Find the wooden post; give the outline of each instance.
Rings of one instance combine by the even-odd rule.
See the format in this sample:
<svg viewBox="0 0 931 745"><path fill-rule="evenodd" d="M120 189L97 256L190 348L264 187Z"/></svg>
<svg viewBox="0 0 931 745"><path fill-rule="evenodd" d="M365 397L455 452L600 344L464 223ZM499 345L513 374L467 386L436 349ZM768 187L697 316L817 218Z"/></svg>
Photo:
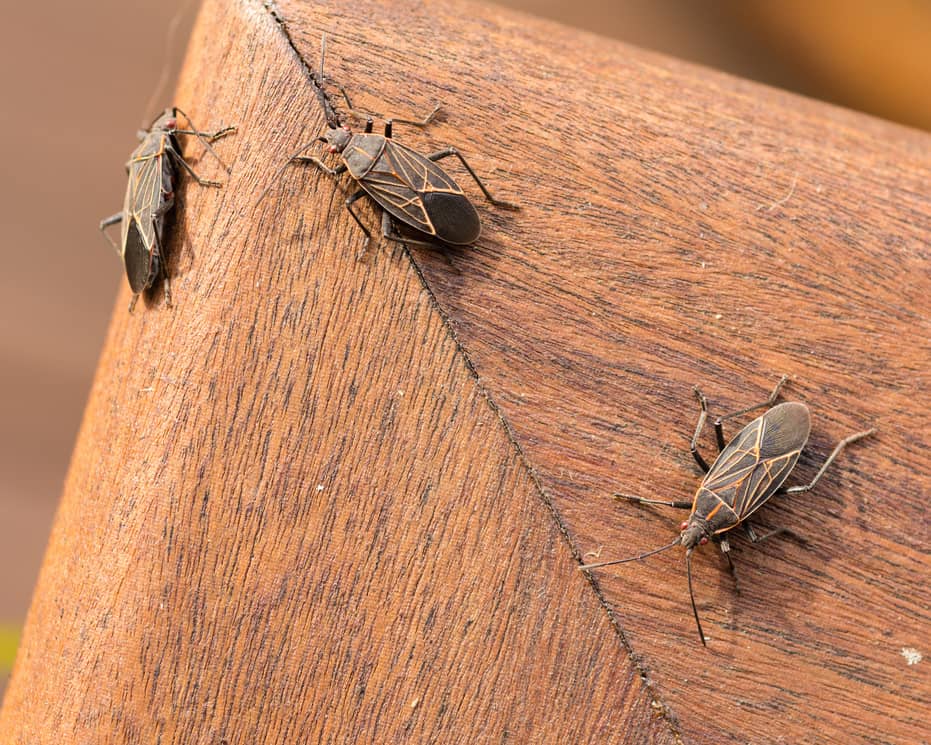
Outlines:
<svg viewBox="0 0 931 745"><path fill-rule="evenodd" d="M929 666L904 649L927 653L928 339L931 140L927 136L488 6L455 2L311 3L208 0L195 30L176 102L202 127L240 126L216 147L234 170L221 191L184 184L171 247L174 308L155 297L127 315L128 289L118 301L0 720L0 742L239 743L351 742L910 743L925 737ZM681 551L584 576L578 560L631 555L671 540L681 516L611 501L614 490L687 500L699 480L686 449L697 411L690 387L700 383L717 413L759 401L783 372L793 376L785 397L805 401L813 412L813 437L794 479L810 478L838 438L875 424L879 435L850 448L811 494L773 502L758 514L761 525L790 527L808 540L733 546L743 590L739 596L712 545L697 554L693 569L709 648L699 645L688 606ZM288 155L323 131L323 120L305 68L316 69L323 32L328 38L327 76L349 88L357 107L408 118L443 103L441 121L421 132L398 124L394 136L423 152L455 144L496 194L522 203L518 214L494 209L454 162L449 167L478 204L486 230L474 249L412 249L377 241L357 260L363 236L342 205L352 186L305 167L289 166L260 206L255 201ZM378 213L363 206L362 218L378 227Z"/></svg>

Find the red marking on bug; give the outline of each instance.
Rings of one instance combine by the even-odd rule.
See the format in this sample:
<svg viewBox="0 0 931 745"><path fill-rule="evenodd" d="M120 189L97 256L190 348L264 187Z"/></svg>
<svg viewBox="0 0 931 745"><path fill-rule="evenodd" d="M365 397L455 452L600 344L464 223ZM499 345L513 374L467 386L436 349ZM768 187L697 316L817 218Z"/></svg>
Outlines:
<svg viewBox="0 0 931 745"><path fill-rule="evenodd" d="M699 545L703 545L707 544L708 540L709 539L705 536L703 536L700 540Z"/></svg>

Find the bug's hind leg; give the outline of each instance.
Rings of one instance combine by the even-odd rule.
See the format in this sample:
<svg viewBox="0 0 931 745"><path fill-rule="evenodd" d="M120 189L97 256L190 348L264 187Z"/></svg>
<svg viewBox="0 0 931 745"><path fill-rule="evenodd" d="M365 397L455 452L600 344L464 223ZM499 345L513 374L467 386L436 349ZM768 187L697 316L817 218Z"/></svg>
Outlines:
<svg viewBox="0 0 931 745"><path fill-rule="evenodd" d="M818 471L815 476L809 484L786 488L781 493L794 494L806 492L813 488L817 484L828 468L838 456L845 447L850 444L875 433L877 429L873 428L872 429L856 433L847 437L840 441Z"/></svg>
<svg viewBox="0 0 931 745"><path fill-rule="evenodd" d="M450 156L456 156L472 177L483 193L487 200L496 206L515 210L520 209L519 205L504 200L500 200L492 196L481 180L462 155L455 147L450 147L426 156L428 160L435 162Z"/></svg>
<svg viewBox="0 0 931 745"><path fill-rule="evenodd" d="M414 239L402 235L397 231L391 216L387 211L382 211L382 234L384 238L390 241L411 245L421 245L431 247L436 247L436 242Z"/></svg>
<svg viewBox="0 0 931 745"><path fill-rule="evenodd" d="M686 501L669 501L644 498L634 495L619 493L615 493L613 498L619 501L624 500L636 502L640 504L644 504L664 506L680 509L687 509L691 510L692 506L692 502Z"/></svg>
<svg viewBox="0 0 931 745"><path fill-rule="evenodd" d="M717 418L714 423L716 439L719 450L723 450L726 444L724 439L723 430L723 422L729 419L743 415L759 409L771 407L777 399L782 388L788 379L788 375L783 375L777 383L767 400L762 402L735 412L730 413Z"/></svg>
<svg viewBox="0 0 931 745"><path fill-rule="evenodd" d="M161 235L157 225L153 224L153 228L156 242L155 260L158 264L156 276L161 275L163 283L165 302L166 307L173 308L171 288L171 283L168 271L166 258Z"/></svg>
<svg viewBox="0 0 931 745"><path fill-rule="evenodd" d="M125 214L121 211L102 220L99 225L99 229L105 238L110 244L118 255L122 253L120 247L115 243L107 232L106 229L111 226L122 222L124 215Z"/></svg>

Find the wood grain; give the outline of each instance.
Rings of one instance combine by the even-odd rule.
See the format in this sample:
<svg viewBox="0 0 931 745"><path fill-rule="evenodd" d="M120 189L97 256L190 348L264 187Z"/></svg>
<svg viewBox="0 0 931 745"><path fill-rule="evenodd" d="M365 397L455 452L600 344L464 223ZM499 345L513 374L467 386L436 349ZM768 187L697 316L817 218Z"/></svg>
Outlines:
<svg viewBox="0 0 931 745"><path fill-rule="evenodd" d="M221 192L186 186L173 246L174 309L155 300L129 317L119 297L0 722L1 742L400 742L915 743L923 738L930 691L927 661L909 667L900 649L927 643L927 434L928 334L928 137L497 9L473 4L262 3L208 0L194 34L177 101L203 128L238 122L242 131L217 146L234 171ZM720 559L707 549L694 563L709 649L699 646L688 610L681 555L599 572L594 584L575 569L583 553L622 556L669 541L681 516L611 502L615 490L684 499L698 483L686 449L696 413L690 385L701 384L718 412L760 400L783 371L794 375L788 394L812 408L815 432L797 478L810 477L837 438L874 423L881 433L847 452L813 493L767 506L759 522L801 531L809 545L780 540L735 552L744 592L736 596ZM314 67L323 31L328 35L328 73L351 90L358 107L406 115L443 101L444 119L423 133L397 128L396 136L424 151L454 143L496 193L522 201L520 214L481 207L486 232L473 249L412 251L381 242L356 262L361 236L328 177L295 166L257 209L254 202L286 155L321 132L322 118L299 58Z"/></svg>

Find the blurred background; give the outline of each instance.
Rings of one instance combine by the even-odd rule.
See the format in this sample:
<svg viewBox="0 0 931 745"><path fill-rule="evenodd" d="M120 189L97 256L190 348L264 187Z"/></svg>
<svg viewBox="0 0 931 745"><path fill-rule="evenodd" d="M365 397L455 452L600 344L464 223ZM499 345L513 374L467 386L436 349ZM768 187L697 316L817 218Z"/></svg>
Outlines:
<svg viewBox="0 0 931 745"><path fill-rule="evenodd" d="M7 4L0 34L0 161L4 165L0 203L0 533L0 687L2 691L37 574L97 358L122 277L122 265L96 230L100 219L120 209L126 182L123 165L136 144L135 131L172 101L171 89L197 7L193 0L51 2ZM503 4L633 44L919 128L931 131L931 3L917 0L615 0L506 0ZM157 101L151 99L167 66L169 84ZM178 25L171 55L166 50L169 25Z"/></svg>

